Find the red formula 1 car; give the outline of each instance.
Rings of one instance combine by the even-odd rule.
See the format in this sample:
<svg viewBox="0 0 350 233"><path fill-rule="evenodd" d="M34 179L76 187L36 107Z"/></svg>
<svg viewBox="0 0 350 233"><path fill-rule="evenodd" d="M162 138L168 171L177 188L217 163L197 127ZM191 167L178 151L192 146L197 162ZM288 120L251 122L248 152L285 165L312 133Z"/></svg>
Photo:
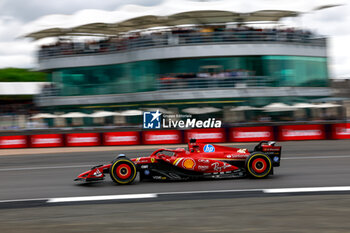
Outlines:
<svg viewBox="0 0 350 233"><path fill-rule="evenodd" d="M262 141L251 151L245 149L201 143L197 143L195 139L191 139L188 145L188 151L182 148L174 149L159 149L155 151L148 157L141 157L129 159L124 155L120 155L108 165L99 165L92 168L92 169L81 174L74 180L79 181L85 181L89 182L103 180L108 172L113 181L119 184L129 184L133 182L138 172L140 176L140 180L146 179L161 180L183 180L208 178L212 179L219 178L228 178L249 176L255 178L262 178L266 177L274 172L274 167L280 166L281 150L281 146L275 146L275 142Z"/></svg>

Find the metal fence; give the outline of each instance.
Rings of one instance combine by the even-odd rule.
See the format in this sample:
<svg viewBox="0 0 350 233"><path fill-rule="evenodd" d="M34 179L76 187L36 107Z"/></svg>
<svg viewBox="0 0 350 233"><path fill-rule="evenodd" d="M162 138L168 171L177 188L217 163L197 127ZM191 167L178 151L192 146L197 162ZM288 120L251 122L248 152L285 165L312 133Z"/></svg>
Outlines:
<svg viewBox="0 0 350 233"><path fill-rule="evenodd" d="M210 32L202 33L198 32L177 34L167 33L169 34L154 34L143 36L136 38L112 38L107 41L101 42L84 43L78 42L62 42L49 46L45 46L38 52L39 60L46 59L53 57L70 56L89 54L99 54L121 52L129 51L137 49L142 49L156 47L162 47L199 44L218 44L231 43L254 42L277 42L300 43L304 43L313 46L325 46L326 42L325 38L316 37L311 34L300 32L268 31L225 31L221 32Z"/></svg>
<svg viewBox="0 0 350 233"><path fill-rule="evenodd" d="M257 87L264 87L273 86L274 79L269 77L261 76L248 76L246 77L238 77L216 78L197 78L185 79L163 80L159 80L156 85L157 90L176 89L182 89L189 88L193 89L198 88L230 88L230 87L234 88Z"/></svg>
<svg viewBox="0 0 350 233"><path fill-rule="evenodd" d="M137 92L135 88L140 92L140 89L145 92L149 91L153 91L175 89L186 89L209 88L235 88L258 87L271 87L275 85L275 78L263 76L234 76L236 77L214 78L216 77L206 78L177 78L161 80L161 79L156 80L153 84L148 87L141 88L142 83L130 83L126 84L116 83L109 83L97 85L95 84L88 84L76 86L72 85L66 85L59 87L60 85L50 88L45 89L35 98L54 96L63 96L94 95L117 94Z"/></svg>

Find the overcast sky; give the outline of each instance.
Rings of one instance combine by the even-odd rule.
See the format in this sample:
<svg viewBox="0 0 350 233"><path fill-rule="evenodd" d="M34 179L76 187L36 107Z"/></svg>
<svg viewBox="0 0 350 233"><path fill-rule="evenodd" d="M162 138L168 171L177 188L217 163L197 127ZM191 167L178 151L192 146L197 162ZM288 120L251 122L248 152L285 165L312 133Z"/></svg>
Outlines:
<svg viewBox="0 0 350 233"><path fill-rule="evenodd" d="M70 27L93 22L107 22L111 23L137 16L148 14L168 15L177 12L201 9L216 9L246 12L268 9L275 9L294 10L308 12L296 19L284 20L285 24L293 26L302 26L320 34L329 36L329 61L331 78L350 78L350 7L347 0L274 0L210 0L206 1L182 0L64 0L55 1L35 0L0 0L0 67L14 67L35 68L37 60L35 54L38 44L46 42L44 41L33 42L29 39L23 39L22 36L28 33L53 27ZM343 4L342 6L311 12L315 7L328 4Z"/></svg>

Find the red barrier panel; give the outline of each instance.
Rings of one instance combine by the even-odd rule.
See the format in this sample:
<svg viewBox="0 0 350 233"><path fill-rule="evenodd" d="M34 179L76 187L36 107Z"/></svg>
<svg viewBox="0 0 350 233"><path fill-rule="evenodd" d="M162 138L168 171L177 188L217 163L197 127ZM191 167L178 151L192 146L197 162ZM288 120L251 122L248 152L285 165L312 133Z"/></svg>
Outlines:
<svg viewBox="0 0 350 233"><path fill-rule="evenodd" d="M226 138L225 129L221 128L211 128L209 129L194 129L186 130L185 133L185 143L186 143L192 138L198 139L197 140L197 142L225 142L226 140Z"/></svg>
<svg viewBox="0 0 350 233"><path fill-rule="evenodd" d="M274 139L273 127L269 126L261 126L259 127L238 127L230 128L230 141L235 142L252 142L265 140L269 141Z"/></svg>
<svg viewBox="0 0 350 233"><path fill-rule="evenodd" d="M325 139L325 134L324 125L290 125L288 126L279 126L279 140L285 141L288 140L321 140Z"/></svg>
<svg viewBox="0 0 350 233"><path fill-rule="evenodd" d="M71 134L67 134L66 137L66 146L99 146L100 144L99 133L73 133Z"/></svg>
<svg viewBox="0 0 350 233"><path fill-rule="evenodd" d="M37 148L44 147L60 147L64 146L63 139L63 135L61 134L45 134L41 135L31 135L30 138L30 143L31 147Z"/></svg>
<svg viewBox="0 0 350 233"><path fill-rule="evenodd" d="M111 146L114 145L136 145L140 144L140 139L139 132L133 131L135 132L111 132L103 133L103 145Z"/></svg>
<svg viewBox="0 0 350 233"><path fill-rule="evenodd" d="M19 136L1 136L0 139L0 148L4 149L11 148L26 148L27 146L27 136L21 135L17 135Z"/></svg>
<svg viewBox="0 0 350 233"><path fill-rule="evenodd" d="M182 131L176 130L160 130L158 131L143 131L142 134L143 135L142 140L143 144L178 144L182 143L181 132Z"/></svg>
<svg viewBox="0 0 350 233"><path fill-rule="evenodd" d="M350 124L348 123L339 123L337 124L333 124L332 127L332 139L350 139Z"/></svg>

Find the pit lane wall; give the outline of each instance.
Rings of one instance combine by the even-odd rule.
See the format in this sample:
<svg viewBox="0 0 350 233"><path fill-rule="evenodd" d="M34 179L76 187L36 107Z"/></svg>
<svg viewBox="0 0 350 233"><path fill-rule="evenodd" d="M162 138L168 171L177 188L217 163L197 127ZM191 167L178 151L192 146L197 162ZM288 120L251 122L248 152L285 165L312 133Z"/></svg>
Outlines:
<svg viewBox="0 0 350 233"><path fill-rule="evenodd" d="M17 148L33 148L56 147L98 146L139 145L176 144L186 143L191 138L196 138L198 142L222 143L227 142L255 142L263 140L289 141L292 140L315 140L338 139L350 139L350 123L338 123L336 124L322 125L317 124L307 125L293 125L271 126L241 127L222 128L175 130L132 131L121 132L85 133L49 134L26 135L4 136L0 136L0 149Z"/></svg>

